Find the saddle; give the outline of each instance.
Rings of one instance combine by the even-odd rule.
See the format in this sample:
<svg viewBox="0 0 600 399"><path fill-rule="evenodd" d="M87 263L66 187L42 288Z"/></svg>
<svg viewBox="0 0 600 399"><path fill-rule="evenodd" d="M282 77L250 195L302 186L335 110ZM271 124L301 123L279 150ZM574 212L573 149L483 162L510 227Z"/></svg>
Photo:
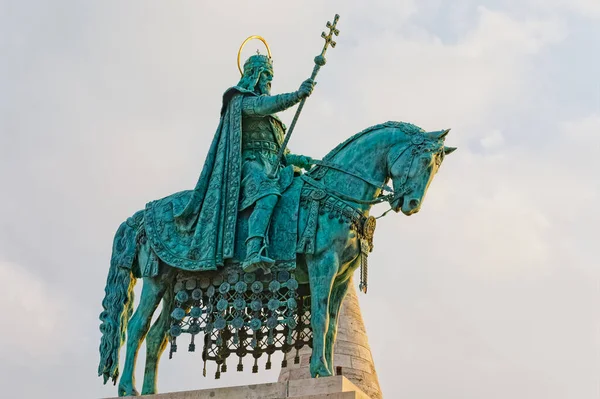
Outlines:
<svg viewBox="0 0 600 399"><path fill-rule="evenodd" d="M298 236L298 222L300 198L304 181L297 176L282 194L274 210L267 236L268 244L268 256L277 261L274 266L278 270L293 270L296 266L296 244ZM156 232L162 238L162 242L169 244L175 240L179 240L176 245L190 245L191 237L176 234L173 218L173 209L179 209L187 203L193 192L192 190L179 192L160 200L163 210L160 214L161 219L156 220L159 214L145 209L144 214L144 220L150 221L157 226ZM239 265L244 260L246 248L245 243L248 236L248 221L253 208L247 208L238 214L234 252L233 258L225 260L226 265ZM153 277L158 274L159 260L154 251L150 251L150 257L140 268L140 277ZM180 263L160 258L169 266L189 272L206 271L202 269L192 269ZM145 232L143 228L138 232L137 240L143 244L151 242L145 239Z"/></svg>

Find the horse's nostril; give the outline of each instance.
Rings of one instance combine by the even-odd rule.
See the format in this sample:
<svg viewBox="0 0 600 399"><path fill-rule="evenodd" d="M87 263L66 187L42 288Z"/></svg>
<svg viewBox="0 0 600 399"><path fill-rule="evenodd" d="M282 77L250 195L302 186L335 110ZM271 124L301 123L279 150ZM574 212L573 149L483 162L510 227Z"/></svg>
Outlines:
<svg viewBox="0 0 600 399"><path fill-rule="evenodd" d="M409 204L410 208L414 208L413 209L418 207L419 205L419 200L415 199L411 199L409 202Z"/></svg>

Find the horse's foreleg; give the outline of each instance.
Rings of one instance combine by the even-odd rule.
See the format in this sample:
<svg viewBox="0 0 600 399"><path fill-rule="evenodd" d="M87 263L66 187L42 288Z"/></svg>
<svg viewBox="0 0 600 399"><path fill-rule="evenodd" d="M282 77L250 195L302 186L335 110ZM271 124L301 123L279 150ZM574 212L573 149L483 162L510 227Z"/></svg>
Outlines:
<svg viewBox="0 0 600 399"><path fill-rule="evenodd" d="M311 295L311 323L313 334L313 347L310 365L311 376L315 377L319 376L323 377L332 375L331 370L328 369L325 354L325 338L329 321L329 303L331 288L339 267L339 262L337 254L332 251L319 256L315 256L307 257Z"/></svg>
<svg viewBox="0 0 600 399"><path fill-rule="evenodd" d="M157 380L158 366L160 358L167 346L168 342L168 333L171 320L170 312L173 305L173 292L171 287L168 287L164 295L161 313L156 321L150 329L146 338L146 347L147 349L146 362L142 395L156 394L157 390Z"/></svg>
<svg viewBox="0 0 600 399"><path fill-rule="evenodd" d="M329 370L334 371L334 345L336 340L338 324L338 318L342 303L351 282L352 273L344 273L344 275L337 277L334 282L330 298L329 307L329 323L326 334L325 345L325 354L327 363Z"/></svg>
<svg viewBox="0 0 600 399"><path fill-rule="evenodd" d="M163 295L165 290L165 285L159 276L154 278L144 278L140 302L128 325L128 332L126 358L122 376L120 381L118 390L119 396L137 396L139 394L135 388L135 379L134 372L139 348L147 333L150 326L151 318Z"/></svg>

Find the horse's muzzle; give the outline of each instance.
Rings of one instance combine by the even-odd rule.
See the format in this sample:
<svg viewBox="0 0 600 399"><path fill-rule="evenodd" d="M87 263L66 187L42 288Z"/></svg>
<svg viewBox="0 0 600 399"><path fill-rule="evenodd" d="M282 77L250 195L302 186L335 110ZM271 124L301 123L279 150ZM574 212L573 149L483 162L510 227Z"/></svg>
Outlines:
<svg viewBox="0 0 600 399"><path fill-rule="evenodd" d="M404 196L400 196L400 197L393 201L390 205L394 212L399 213L401 210L403 206L404 202Z"/></svg>
<svg viewBox="0 0 600 399"><path fill-rule="evenodd" d="M406 215L409 216L419 211L421 203L419 199L414 198L408 199L403 197L403 200L401 205L400 206L401 211Z"/></svg>

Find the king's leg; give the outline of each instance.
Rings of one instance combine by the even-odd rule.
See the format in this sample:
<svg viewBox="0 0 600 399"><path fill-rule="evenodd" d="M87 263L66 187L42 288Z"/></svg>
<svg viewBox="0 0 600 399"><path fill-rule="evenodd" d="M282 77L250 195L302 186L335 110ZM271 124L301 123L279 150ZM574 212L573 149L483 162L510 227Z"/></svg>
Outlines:
<svg viewBox="0 0 600 399"><path fill-rule="evenodd" d="M256 203L253 211L249 219L249 231L248 238L246 242L246 258L242 265L244 271L251 272L261 268L268 270L271 265L276 261L264 255L266 233L274 208L277 203L278 199L277 195L272 194L259 199Z"/></svg>

